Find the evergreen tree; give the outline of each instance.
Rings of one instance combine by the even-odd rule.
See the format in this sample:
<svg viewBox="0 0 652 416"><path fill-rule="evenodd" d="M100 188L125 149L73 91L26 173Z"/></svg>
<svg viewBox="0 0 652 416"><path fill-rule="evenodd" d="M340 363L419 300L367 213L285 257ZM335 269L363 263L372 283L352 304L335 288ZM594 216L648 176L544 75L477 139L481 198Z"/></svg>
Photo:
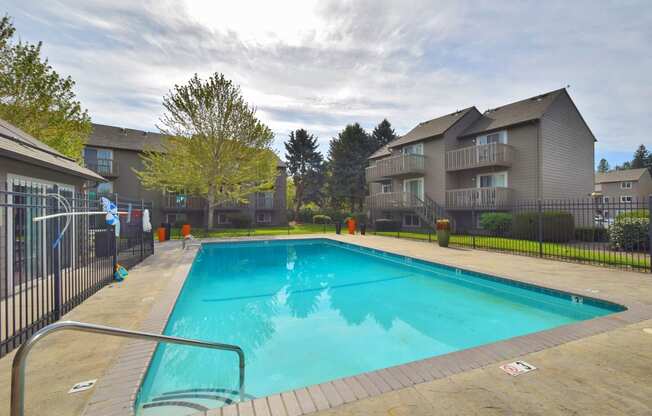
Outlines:
<svg viewBox="0 0 652 416"><path fill-rule="evenodd" d="M397 137L394 130L391 126L391 123L387 119L383 119L374 129L372 133L372 137L375 143L376 150L380 148L393 140Z"/></svg>
<svg viewBox="0 0 652 416"><path fill-rule="evenodd" d="M650 154L646 148L642 143L637 149L634 154L631 163L631 168L634 169L649 167L650 158Z"/></svg>
<svg viewBox="0 0 652 416"><path fill-rule="evenodd" d="M62 77L49 65L48 60L41 57L41 43L33 44L13 40L15 29L9 17L5 16L0 19L0 117L16 126L67 156L79 161L82 157L82 151L91 129L90 117L77 100L73 88L76 83L69 77Z"/></svg>
<svg viewBox="0 0 652 416"><path fill-rule="evenodd" d="M321 192L320 188L323 186L323 155L317 150L318 146L316 138L303 129L300 129L290 133L289 140L285 143L286 155L285 154L288 171L292 177L295 186L294 211L296 220L300 208L302 204L318 199Z"/></svg>
<svg viewBox="0 0 652 416"><path fill-rule="evenodd" d="M329 150L329 163L330 167L329 188L334 204L340 204L347 202L351 210L362 209L363 204L366 193L365 170L367 159L376 149L376 141L356 122L352 125L347 125L343 131L339 133L337 138L331 139Z"/></svg>
<svg viewBox="0 0 652 416"><path fill-rule="evenodd" d="M609 171L610 170L610 166L608 162L605 158L602 158L599 162L597 169L598 172L601 173L605 173Z"/></svg>

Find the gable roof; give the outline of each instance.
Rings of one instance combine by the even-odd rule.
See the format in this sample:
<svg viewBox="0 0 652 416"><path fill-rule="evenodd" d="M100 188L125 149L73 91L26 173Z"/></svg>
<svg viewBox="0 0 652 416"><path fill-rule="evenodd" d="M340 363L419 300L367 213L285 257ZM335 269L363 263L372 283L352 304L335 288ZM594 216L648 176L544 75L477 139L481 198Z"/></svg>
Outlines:
<svg viewBox="0 0 652 416"><path fill-rule="evenodd" d="M512 103L499 107L485 111L482 116L468 127L460 136L467 136L482 133L526 122L540 119L545 113L554 100L561 94L567 93L563 88Z"/></svg>
<svg viewBox="0 0 652 416"><path fill-rule="evenodd" d="M104 178L92 171L79 165L72 159L64 155L42 142L4 120L0 119L0 155L32 164L49 168L53 170L65 173L86 179L97 181L106 181Z"/></svg>
<svg viewBox="0 0 652 416"><path fill-rule="evenodd" d="M470 107L444 116L425 121L420 123L406 134L396 139L388 144L389 149L440 135L444 133L458 121L468 113L476 108L474 107Z"/></svg>
<svg viewBox="0 0 652 416"><path fill-rule="evenodd" d="M628 181L638 181L649 170L646 168L640 168L638 169L617 170L604 173L596 173L595 179L595 183L599 184L602 183L606 183Z"/></svg>
<svg viewBox="0 0 652 416"><path fill-rule="evenodd" d="M379 149L371 155L368 159L375 159L391 155L391 153L389 149L389 144L386 144ZM394 140L394 141L398 140L398 138Z"/></svg>
<svg viewBox="0 0 652 416"><path fill-rule="evenodd" d="M146 150L159 151L163 151L163 145L166 136L162 134L140 130L119 127L93 123L93 129L87 143L88 145L93 146L117 149L136 151L140 152Z"/></svg>

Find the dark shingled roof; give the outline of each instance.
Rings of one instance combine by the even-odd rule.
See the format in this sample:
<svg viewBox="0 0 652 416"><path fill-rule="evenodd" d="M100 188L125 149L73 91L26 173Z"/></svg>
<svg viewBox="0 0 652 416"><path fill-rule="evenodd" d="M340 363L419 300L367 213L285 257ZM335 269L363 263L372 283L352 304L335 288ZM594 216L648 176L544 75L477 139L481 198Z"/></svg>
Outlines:
<svg viewBox="0 0 652 416"><path fill-rule="evenodd" d="M117 149L137 151L149 150L156 151L162 151L165 136L159 133L148 132L140 130L124 128L94 123L93 124L93 129L87 143L88 145L93 146Z"/></svg>
<svg viewBox="0 0 652 416"><path fill-rule="evenodd" d="M368 159L374 159L383 157L391 155L391 153L388 147L388 145L384 145L370 156ZM394 140L395 141L399 140L398 139L398 138Z"/></svg>
<svg viewBox="0 0 652 416"><path fill-rule="evenodd" d="M46 167L50 169L86 179L97 181L105 181L105 179L92 171L79 165L72 159L64 155L4 120L0 119L0 154L9 158L20 160L32 164Z"/></svg>
<svg viewBox="0 0 652 416"><path fill-rule="evenodd" d="M641 168L637 169L618 170L604 173L596 173L595 183L599 184L602 183L606 183L628 181L637 181L647 172L648 168Z"/></svg>
<svg viewBox="0 0 652 416"><path fill-rule="evenodd" d="M464 116L469 112L475 109L475 107L471 107L440 117L436 118L420 123L406 134L388 144L389 148L391 148L419 141L429 138L441 135L445 132Z"/></svg>
<svg viewBox="0 0 652 416"><path fill-rule="evenodd" d="M494 130L526 122L540 119L552 103L560 94L565 93L565 89L560 89L533 97L485 111L483 116L470 125L461 135L466 136L473 135Z"/></svg>

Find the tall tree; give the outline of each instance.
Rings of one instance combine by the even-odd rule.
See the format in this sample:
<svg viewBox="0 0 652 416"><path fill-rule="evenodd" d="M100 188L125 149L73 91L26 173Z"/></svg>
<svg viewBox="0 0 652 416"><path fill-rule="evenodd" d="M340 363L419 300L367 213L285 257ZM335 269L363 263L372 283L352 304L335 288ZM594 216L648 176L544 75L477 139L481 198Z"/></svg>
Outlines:
<svg viewBox="0 0 652 416"><path fill-rule="evenodd" d="M650 155L649 151L648 151L643 143L637 149L634 154L631 163L631 168L634 169L649 167Z"/></svg>
<svg viewBox="0 0 652 416"><path fill-rule="evenodd" d="M387 119L383 119L374 129L372 133L372 137L375 142L376 150L393 140L397 137L395 132L390 123Z"/></svg>
<svg viewBox="0 0 652 416"><path fill-rule="evenodd" d="M599 162L597 169L597 171L601 173L605 173L609 171L610 170L610 166L608 162L605 158L602 158Z"/></svg>
<svg viewBox="0 0 652 416"><path fill-rule="evenodd" d="M376 148L376 143L359 124L347 125L343 131L339 133L337 138L331 139L329 150L329 161L330 169L329 188L335 202L348 202L351 210L362 209L364 198L366 193L365 168L367 164L367 159Z"/></svg>
<svg viewBox="0 0 652 416"><path fill-rule="evenodd" d="M0 21L0 117L25 131L67 156L79 161L81 160L83 147L91 130L90 116L77 99L73 90L75 83L70 77L62 77L49 65L48 60L41 57L42 43L32 44L13 40L15 29L9 17L5 15Z"/></svg>
<svg viewBox="0 0 652 416"><path fill-rule="evenodd" d="M315 193L315 186L319 186L319 178L322 174L323 155L317 150L318 146L316 138L304 129L299 129L290 133L288 141L285 144L286 154L285 156L288 170L293 179L295 187L295 196L293 204L294 207L295 219L302 204L309 201L306 200L307 193L311 195Z"/></svg>
<svg viewBox="0 0 652 416"><path fill-rule="evenodd" d="M165 146L164 152L147 152L142 156L144 169L137 173L146 187L165 190L182 191L205 197L208 204L207 226L213 228L214 210L220 202L235 200L243 202L253 193L271 188L276 174L277 157L270 149L274 134L267 126L257 119L255 109L244 100L239 87L235 85L222 74L216 73L206 80L202 80L195 74L186 85L176 85L163 99L164 114L160 120L162 132L170 137Z"/></svg>

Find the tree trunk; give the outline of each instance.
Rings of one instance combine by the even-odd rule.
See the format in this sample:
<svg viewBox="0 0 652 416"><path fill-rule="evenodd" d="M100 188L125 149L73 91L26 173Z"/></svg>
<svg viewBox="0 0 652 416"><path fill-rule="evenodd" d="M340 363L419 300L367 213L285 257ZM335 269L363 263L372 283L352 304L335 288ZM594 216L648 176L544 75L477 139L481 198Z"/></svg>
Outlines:
<svg viewBox="0 0 652 416"><path fill-rule="evenodd" d="M299 220L299 212L303 195L303 185L301 181L295 181L295 198L294 205L295 209L294 216L294 220L297 221Z"/></svg>
<svg viewBox="0 0 652 416"><path fill-rule="evenodd" d="M211 186L207 198L208 205L207 222L207 226L208 230L213 228L214 219L215 197L214 191Z"/></svg>

